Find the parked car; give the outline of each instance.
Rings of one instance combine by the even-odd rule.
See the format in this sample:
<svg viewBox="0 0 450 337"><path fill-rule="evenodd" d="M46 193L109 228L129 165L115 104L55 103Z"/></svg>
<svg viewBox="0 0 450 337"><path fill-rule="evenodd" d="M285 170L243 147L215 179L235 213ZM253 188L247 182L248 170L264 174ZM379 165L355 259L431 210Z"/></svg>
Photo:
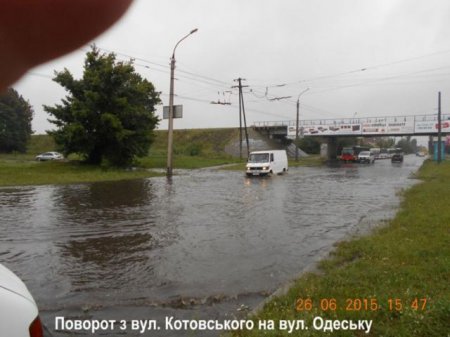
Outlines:
<svg viewBox="0 0 450 337"><path fill-rule="evenodd" d="M14 274L11 270L0 264L0 337L44 337L49 336L48 330L44 329L38 314L38 308L32 296L25 285L18 276Z"/></svg>
<svg viewBox="0 0 450 337"><path fill-rule="evenodd" d="M358 155L358 161L361 163L374 163L375 161L375 155L369 151L361 151Z"/></svg>
<svg viewBox="0 0 450 337"><path fill-rule="evenodd" d="M394 153L391 158L391 162L393 163L398 162L402 163L404 158L403 153Z"/></svg>
<svg viewBox="0 0 450 337"><path fill-rule="evenodd" d="M61 160L64 158L62 154L57 152L47 152L37 155L35 159L38 161L44 161L57 160Z"/></svg>

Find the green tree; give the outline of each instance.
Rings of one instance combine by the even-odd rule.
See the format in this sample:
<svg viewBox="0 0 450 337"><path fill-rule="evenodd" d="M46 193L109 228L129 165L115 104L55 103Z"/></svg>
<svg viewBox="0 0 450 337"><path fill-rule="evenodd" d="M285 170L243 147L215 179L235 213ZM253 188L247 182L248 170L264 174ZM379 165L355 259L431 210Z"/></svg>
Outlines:
<svg viewBox="0 0 450 337"><path fill-rule="evenodd" d="M321 139L319 139L315 137L305 137L300 139L298 143L298 147L304 151L309 154L318 154L320 153L321 143Z"/></svg>
<svg viewBox="0 0 450 337"><path fill-rule="evenodd" d="M395 143L395 139L394 138L384 137L379 137L376 142L376 146L380 148L390 148L394 147Z"/></svg>
<svg viewBox="0 0 450 337"><path fill-rule="evenodd" d="M48 120L57 126L57 130L47 132L53 136L60 150L66 155L73 153L81 154L88 163L96 164L105 163L116 166L125 166L131 164L134 158L145 156L154 138L154 130L159 121L155 113L155 106L160 103L159 93L155 91L154 85L135 72L133 61L123 62L116 61L115 53L103 54L94 46L86 55L83 77L79 80L74 79L73 75L66 69L61 72L57 72L54 80L66 89L69 93L61 103L53 107L44 106L45 110L54 118Z"/></svg>
<svg viewBox="0 0 450 337"><path fill-rule="evenodd" d="M15 151L25 153L28 141L32 133L32 128L31 124L33 116L33 110L31 106L17 91L10 87L7 91L0 95L0 152L4 152L9 153Z"/></svg>
<svg viewBox="0 0 450 337"><path fill-rule="evenodd" d="M417 152L417 140L415 139L411 139L411 136L407 136L406 138L403 138L398 141L396 145L396 147L401 148L403 152L408 154Z"/></svg>

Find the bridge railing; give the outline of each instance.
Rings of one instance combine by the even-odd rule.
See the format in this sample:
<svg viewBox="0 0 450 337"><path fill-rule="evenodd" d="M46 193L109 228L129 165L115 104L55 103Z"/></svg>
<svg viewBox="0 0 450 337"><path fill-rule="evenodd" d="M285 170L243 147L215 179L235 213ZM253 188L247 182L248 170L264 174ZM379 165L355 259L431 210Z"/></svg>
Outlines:
<svg viewBox="0 0 450 337"><path fill-rule="evenodd" d="M296 121L261 121L257 122L254 122L253 126L256 127L263 127L267 126L271 127L282 126L290 126L294 125L295 126Z"/></svg>

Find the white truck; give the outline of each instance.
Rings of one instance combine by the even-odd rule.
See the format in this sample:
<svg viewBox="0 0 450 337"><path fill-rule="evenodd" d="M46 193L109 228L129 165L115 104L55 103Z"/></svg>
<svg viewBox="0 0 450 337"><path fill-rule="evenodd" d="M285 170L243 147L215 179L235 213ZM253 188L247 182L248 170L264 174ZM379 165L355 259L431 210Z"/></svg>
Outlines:
<svg viewBox="0 0 450 337"><path fill-rule="evenodd" d="M255 151L250 153L246 167L246 176L262 176L274 174L281 174L288 171L288 162L287 155L285 150L269 150L265 151Z"/></svg>

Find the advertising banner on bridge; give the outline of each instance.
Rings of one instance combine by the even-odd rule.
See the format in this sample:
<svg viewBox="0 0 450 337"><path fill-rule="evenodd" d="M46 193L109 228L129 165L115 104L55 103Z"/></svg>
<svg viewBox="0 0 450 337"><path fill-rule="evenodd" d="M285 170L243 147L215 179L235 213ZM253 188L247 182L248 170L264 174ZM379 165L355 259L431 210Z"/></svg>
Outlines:
<svg viewBox="0 0 450 337"><path fill-rule="evenodd" d="M437 116L417 116L415 123L415 133L418 134L424 133L422 134L438 133L438 121ZM445 133L450 132L450 114L444 114L441 118L441 131Z"/></svg>
<svg viewBox="0 0 450 337"><path fill-rule="evenodd" d="M370 118L362 120L362 135L393 135L412 134L414 131L414 116L407 116L403 117L394 117L374 118Z"/></svg>
<svg viewBox="0 0 450 337"><path fill-rule="evenodd" d="M309 136L331 136L329 135L343 136L382 135L395 135L410 134L414 133L414 116L408 116L404 117L389 117L375 118L349 119L332 121L328 120L322 122L318 121L304 121L300 127L300 135ZM295 127L291 126L288 129L288 137L293 138L295 137Z"/></svg>
<svg viewBox="0 0 450 337"><path fill-rule="evenodd" d="M361 135L361 125L358 123L344 123L340 124L336 123L330 124L325 123L321 124L319 122L315 123L309 123L305 125L301 125L299 128L299 135L304 136L319 136L342 135L352 135L356 136ZM295 127L291 126L288 129L288 138L295 138Z"/></svg>
<svg viewBox="0 0 450 337"><path fill-rule="evenodd" d="M421 116L406 116L365 118L353 119L329 120L317 120L301 121L299 128L299 136L370 136L396 136L420 134L432 134L437 133L438 124L436 115L425 115ZM450 133L450 115L445 113L442 117L441 129L443 133ZM295 139L295 126L289 124L287 138Z"/></svg>

